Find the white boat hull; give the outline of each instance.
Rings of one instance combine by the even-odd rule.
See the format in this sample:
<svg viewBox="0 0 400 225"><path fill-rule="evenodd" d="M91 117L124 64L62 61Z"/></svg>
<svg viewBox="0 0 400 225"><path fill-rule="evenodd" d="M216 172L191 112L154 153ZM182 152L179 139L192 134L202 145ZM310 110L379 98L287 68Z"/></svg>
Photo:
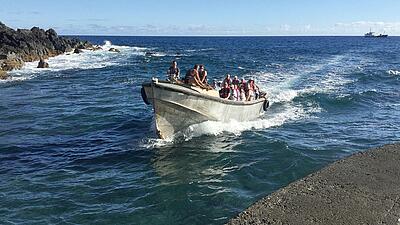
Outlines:
<svg viewBox="0 0 400 225"><path fill-rule="evenodd" d="M228 122L233 120L238 122L254 120L262 115L268 106L268 101L264 98L248 102L241 102L222 99L216 96L217 92L213 90L209 91L201 90L197 88L164 82L153 81L153 82L143 84L142 95L144 101L153 105L157 133L160 138L164 139L173 137L175 133L182 131L191 125L200 123L206 121L215 121Z"/></svg>

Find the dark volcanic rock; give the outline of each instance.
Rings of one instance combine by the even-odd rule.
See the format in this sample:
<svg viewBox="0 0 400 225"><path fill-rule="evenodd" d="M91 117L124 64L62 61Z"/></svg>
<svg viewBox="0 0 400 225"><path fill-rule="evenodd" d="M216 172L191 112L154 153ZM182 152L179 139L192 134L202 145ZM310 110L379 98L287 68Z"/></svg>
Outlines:
<svg viewBox="0 0 400 225"><path fill-rule="evenodd" d="M78 54L83 52L81 49L77 48L75 48L73 53Z"/></svg>
<svg viewBox="0 0 400 225"><path fill-rule="evenodd" d="M110 48L109 51L112 52L119 52L121 51L115 48Z"/></svg>
<svg viewBox="0 0 400 225"><path fill-rule="evenodd" d="M15 30L8 27L0 22L0 69L4 71L21 68L25 62L33 61L58 55L68 51L71 51L76 48L91 48L92 44L86 41L81 41L75 38L67 38L58 36L56 32L52 29L44 30L34 26L31 30L25 29L19 29Z"/></svg>
<svg viewBox="0 0 400 225"><path fill-rule="evenodd" d="M48 68L49 66L50 65L46 62L44 61L46 60L40 59L39 63L38 64L37 68Z"/></svg>
<svg viewBox="0 0 400 225"><path fill-rule="evenodd" d="M155 52L153 52L149 51L151 52L147 52L146 51L145 56L153 56L157 53Z"/></svg>
<svg viewBox="0 0 400 225"><path fill-rule="evenodd" d="M91 48L88 49L94 51L100 50L103 50L101 46L96 45Z"/></svg>

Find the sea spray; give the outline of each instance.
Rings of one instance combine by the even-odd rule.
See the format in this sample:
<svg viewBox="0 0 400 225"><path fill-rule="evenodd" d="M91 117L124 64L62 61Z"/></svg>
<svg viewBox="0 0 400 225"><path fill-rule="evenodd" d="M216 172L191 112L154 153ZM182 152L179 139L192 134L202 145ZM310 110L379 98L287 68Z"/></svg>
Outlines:
<svg viewBox="0 0 400 225"><path fill-rule="evenodd" d="M22 69L10 71L10 78L0 82L16 81L20 81L32 79L38 76L42 73L49 72L53 72L76 69L82 70L103 68L113 66L122 65L126 63L130 56L144 56L147 48L142 47L130 46L114 45L109 41L105 40L102 49L94 51L90 50L83 50L83 52L79 54L75 54L71 52L65 53L48 59L49 68L37 68L38 61L30 62L25 63ZM115 48L121 51L120 53L108 52L109 48Z"/></svg>
<svg viewBox="0 0 400 225"><path fill-rule="evenodd" d="M390 75L400 75L400 71L394 70L389 70L386 72Z"/></svg>

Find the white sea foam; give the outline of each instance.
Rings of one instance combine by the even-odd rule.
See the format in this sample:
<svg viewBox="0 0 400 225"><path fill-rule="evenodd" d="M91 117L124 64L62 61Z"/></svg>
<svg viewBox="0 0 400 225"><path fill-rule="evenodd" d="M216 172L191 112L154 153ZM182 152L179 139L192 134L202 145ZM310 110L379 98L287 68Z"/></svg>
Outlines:
<svg viewBox="0 0 400 225"><path fill-rule="evenodd" d="M109 49L112 45L111 41L107 40L104 40L104 44L103 47L109 47Z"/></svg>
<svg viewBox="0 0 400 225"><path fill-rule="evenodd" d="M272 64L267 64L266 67L281 68L284 66L282 64L274 63L270 63Z"/></svg>
<svg viewBox="0 0 400 225"><path fill-rule="evenodd" d="M149 56L158 57L162 57L167 56L167 54L163 52L156 52L154 53Z"/></svg>
<svg viewBox="0 0 400 225"><path fill-rule="evenodd" d="M2 80L0 78L0 83L14 82L17 81L23 81L25 80L34 78L35 76L36 75L32 74L29 76L10 76L6 79Z"/></svg>
<svg viewBox="0 0 400 225"><path fill-rule="evenodd" d="M231 121L227 123L212 121L208 121L198 124L193 125L186 129L183 134L186 140L203 135L207 135L214 136L219 135L225 132L233 134L237 136L241 134L243 131L255 129L263 129L267 128L280 126L287 122L291 121L295 121L306 117L307 114L302 107L287 106L283 111L278 113L268 114L263 118L258 120L252 121L243 122Z"/></svg>
<svg viewBox="0 0 400 225"><path fill-rule="evenodd" d="M85 50L79 54L75 54L71 52L65 53L48 59L47 61L50 67L42 69L37 68L38 61L24 63L23 69L7 72L11 76L6 80L0 82L21 81L34 78L40 75L40 73L52 71L58 71L76 69L94 69L117 65L123 63L131 55L144 55L147 48L126 46L113 45L111 42L106 40L102 46L102 49L97 51ZM109 48L115 48L121 51L120 53L110 52Z"/></svg>
<svg viewBox="0 0 400 225"><path fill-rule="evenodd" d="M390 75L400 75L400 71L394 70L389 70L386 72Z"/></svg>
<svg viewBox="0 0 400 225"><path fill-rule="evenodd" d="M205 51L212 51L217 49L213 48L204 48L202 49L188 49L184 51L189 52Z"/></svg>
<svg viewBox="0 0 400 225"><path fill-rule="evenodd" d="M143 140L142 141L140 144L140 146L147 149L151 149L161 147L166 147L171 146L175 143L173 138L171 139L164 139L151 138Z"/></svg>

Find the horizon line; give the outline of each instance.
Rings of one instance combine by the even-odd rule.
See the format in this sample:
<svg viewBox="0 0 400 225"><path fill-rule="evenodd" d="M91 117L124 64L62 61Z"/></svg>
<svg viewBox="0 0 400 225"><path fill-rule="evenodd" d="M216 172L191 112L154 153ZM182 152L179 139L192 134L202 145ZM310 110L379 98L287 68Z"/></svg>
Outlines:
<svg viewBox="0 0 400 225"><path fill-rule="evenodd" d="M335 35L329 34L323 35L325 34L305 35L300 35L302 34L294 35L133 35L113 34L60 34L58 35L65 36L96 36L123 37L364 37L364 35L353 35L339 34ZM400 35L390 35L387 37L400 37Z"/></svg>

